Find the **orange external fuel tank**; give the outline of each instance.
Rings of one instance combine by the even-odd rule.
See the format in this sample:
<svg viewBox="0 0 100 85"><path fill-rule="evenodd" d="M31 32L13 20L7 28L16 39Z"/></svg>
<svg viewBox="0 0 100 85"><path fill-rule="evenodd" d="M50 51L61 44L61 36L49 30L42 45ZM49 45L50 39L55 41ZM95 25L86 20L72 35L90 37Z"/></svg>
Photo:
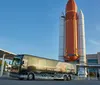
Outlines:
<svg viewBox="0 0 100 85"><path fill-rule="evenodd" d="M78 53L78 21L77 10L77 6L74 0L68 0L68 2L66 6L66 13L65 17L66 16L65 23L66 37L65 35L66 39L65 45L66 43L65 52L66 50L65 54L64 59L65 57L65 61L74 61L78 59L79 58Z"/></svg>

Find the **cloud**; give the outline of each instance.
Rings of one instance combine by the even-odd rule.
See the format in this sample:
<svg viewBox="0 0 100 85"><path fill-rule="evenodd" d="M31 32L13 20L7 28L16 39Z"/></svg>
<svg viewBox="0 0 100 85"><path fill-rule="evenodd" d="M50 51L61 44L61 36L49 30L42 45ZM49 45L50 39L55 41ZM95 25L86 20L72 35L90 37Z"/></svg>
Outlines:
<svg viewBox="0 0 100 85"><path fill-rule="evenodd" d="M100 45L100 41L93 40L89 40L90 43L96 45Z"/></svg>

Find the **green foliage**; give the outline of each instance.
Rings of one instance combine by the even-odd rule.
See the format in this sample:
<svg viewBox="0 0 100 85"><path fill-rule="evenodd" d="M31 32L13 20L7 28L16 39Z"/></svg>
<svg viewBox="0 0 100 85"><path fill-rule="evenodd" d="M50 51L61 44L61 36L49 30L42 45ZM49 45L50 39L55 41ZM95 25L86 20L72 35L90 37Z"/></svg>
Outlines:
<svg viewBox="0 0 100 85"><path fill-rule="evenodd" d="M0 60L0 67L2 64L2 60ZM6 66L7 64L6 60L4 65Z"/></svg>
<svg viewBox="0 0 100 85"><path fill-rule="evenodd" d="M91 72L90 71L89 76L94 77L96 76L95 72Z"/></svg>

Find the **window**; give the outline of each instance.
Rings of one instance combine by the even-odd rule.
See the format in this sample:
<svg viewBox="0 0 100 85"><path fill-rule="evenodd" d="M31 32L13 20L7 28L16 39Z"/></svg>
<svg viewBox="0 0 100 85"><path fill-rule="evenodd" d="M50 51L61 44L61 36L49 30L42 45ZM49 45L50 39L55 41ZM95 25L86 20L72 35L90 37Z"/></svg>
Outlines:
<svg viewBox="0 0 100 85"><path fill-rule="evenodd" d="M88 59L87 62L89 64L98 64L98 59Z"/></svg>

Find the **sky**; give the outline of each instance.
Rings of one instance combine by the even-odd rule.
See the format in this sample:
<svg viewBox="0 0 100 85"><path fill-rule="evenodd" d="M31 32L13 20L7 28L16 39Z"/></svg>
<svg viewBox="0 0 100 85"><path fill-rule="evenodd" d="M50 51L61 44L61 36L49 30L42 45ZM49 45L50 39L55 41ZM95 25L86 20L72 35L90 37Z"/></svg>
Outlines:
<svg viewBox="0 0 100 85"><path fill-rule="evenodd" d="M59 33L60 17L61 13L65 11L65 7L67 2L67 0L0 0L0 48L14 53L17 54L29 54L47 58L56 59L58 59L59 49ZM86 42L86 50L87 54L91 54L95 53L100 52L100 11L99 7L100 3L100 0L75 0L77 4L78 8L78 12L81 9L83 11L85 18L85 24Z"/></svg>

